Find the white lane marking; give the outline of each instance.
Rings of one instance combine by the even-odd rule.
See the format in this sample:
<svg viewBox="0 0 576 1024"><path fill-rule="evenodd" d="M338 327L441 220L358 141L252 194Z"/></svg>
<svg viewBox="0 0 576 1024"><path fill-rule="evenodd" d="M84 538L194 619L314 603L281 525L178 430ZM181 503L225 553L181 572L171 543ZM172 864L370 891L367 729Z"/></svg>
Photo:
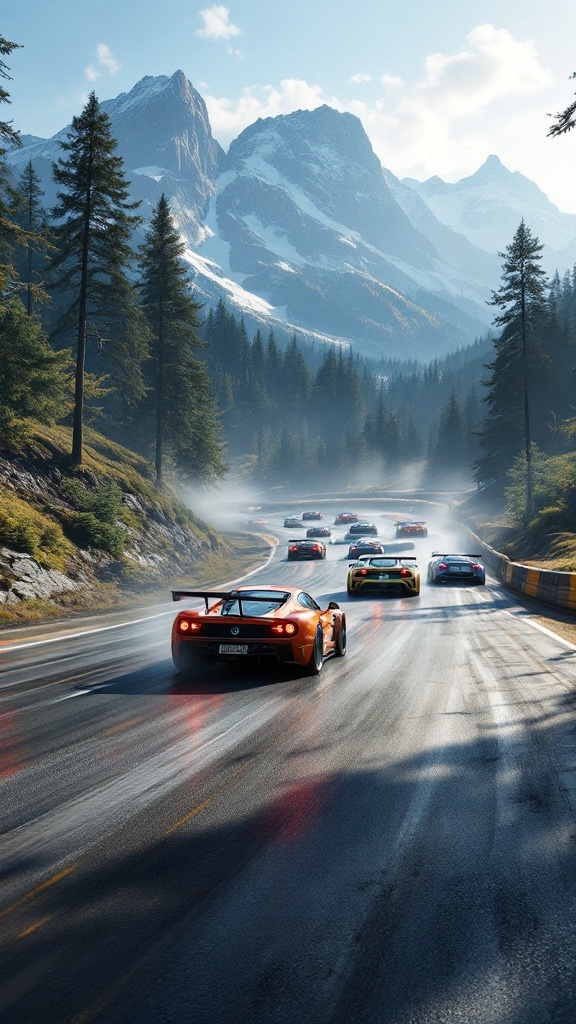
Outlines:
<svg viewBox="0 0 576 1024"><path fill-rule="evenodd" d="M576 645L567 640L541 624L534 621L529 617L521 617L521 621L525 622L529 625L552 638L558 641L567 648L576 651ZM507 609L503 609L504 612L517 620L519 615Z"/></svg>
<svg viewBox="0 0 576 1024"><path fill-rule="evenodd" d="M175 610L171 610L137 619L132 619L112 625L90 629L40 640L17 642L13 644L0 647L0 653L10 652L53 643L60 642L113 630L175 614ZM221 587L227 587L247 579L266 568L274 557L276 547L273 547L265 563L244 576L222 583Z"/></svg>

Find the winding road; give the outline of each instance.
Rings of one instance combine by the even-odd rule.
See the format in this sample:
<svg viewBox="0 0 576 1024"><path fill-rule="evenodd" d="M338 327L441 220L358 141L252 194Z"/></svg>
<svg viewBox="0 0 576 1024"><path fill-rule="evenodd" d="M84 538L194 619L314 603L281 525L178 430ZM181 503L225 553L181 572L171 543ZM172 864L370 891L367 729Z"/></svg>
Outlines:
<svg viewBox="0 0 576 1024"><path fill-rule="evenodd" d="M137 612L0 633L0 1020L5 1024L449 1024L575 1024L576 1010L576 647L543 627L490 576L485 587L426 585L426 565L433 548L460 550L464 542L441 518L429 523L430 537L414 541L423 578L420 598L346 598L347 548L342 527L324 562L287 562L282 516L273 511L268 526L281 542L251 581L301 585L324 606L333 599L347 609L348 656L326 662L315 680L242 665L214 665L198 680L178 677L170 660L171 603ZM366 513L388 541L395 535L388 512ZM325 522L331 524L337 505L325 506Z"/></svg>

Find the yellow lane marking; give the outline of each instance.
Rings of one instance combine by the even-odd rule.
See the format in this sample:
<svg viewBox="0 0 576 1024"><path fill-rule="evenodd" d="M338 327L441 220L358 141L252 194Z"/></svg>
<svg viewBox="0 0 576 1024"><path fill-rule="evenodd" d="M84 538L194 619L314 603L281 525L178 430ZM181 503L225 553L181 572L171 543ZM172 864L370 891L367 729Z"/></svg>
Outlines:
<svg viewBox="0 0 576 1024"><path fill-rule="evenodd" d="M166 836L171 834L185 824L202 811L213 802L217 795L215 794L208 798L196 807L167 830L163 833Z"/></svg>
<svg viewBox="0 0 576 1024"><path fill-rule="evenodd" d="M247 762L235 771L229 779L225 782L209 797L193 809L163 833L165 837L171 834L191 820L200 813L207 807L230 785L242 774L243 774L256 758L250 758Z"/></svg>
<svg viewBox="0 0 576 1024"><path fill-rule="evenodd" d="M128 728L145 720L143 716L140 716L133 719L109 728L105 730L101 733L102 736L106 736L114 734Z"/></svg>
<svg viewBox="0 0 576 1024"><path fill-rule="evenodd" d="M17 937L20 939L24 938L33 933L43 926L50 918L46 916L35 923L20 933Z"/></svg>
<svg viewBox="0 0 576 1024"><path fill-rule="evenodd" d="M0 912L0 918L5 916L15 910L67 876L75 870L78 865L74 865L53 876Z"/></svg>

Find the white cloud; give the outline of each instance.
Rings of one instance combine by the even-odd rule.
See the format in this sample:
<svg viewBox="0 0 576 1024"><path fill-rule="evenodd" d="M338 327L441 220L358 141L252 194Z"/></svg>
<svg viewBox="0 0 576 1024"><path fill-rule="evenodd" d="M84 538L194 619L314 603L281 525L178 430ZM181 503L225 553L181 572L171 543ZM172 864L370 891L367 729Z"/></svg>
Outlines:
<svg viewBox="0 0 576 1024"><path fill-rule="evenodd" d="M313 109L325 103L338 110L358 115L382 164L400 177L409 176L422 180L436 173L451 182L475 171L494 152L510 170L518 170L540 183L546 176L546 162L555 160L545 147L558 141L544 139L549 125L545 111L551 109L547 91L552 84L552 75L541 65L533 42L515 38L509 31L485 24L474 27L457 53L433 53L426 58L421 72L412 83L387 73L379 77L380 93L368 102L356 98L353 91L346 97L327 96L320 85L300 79L283 79L278 86L246 87L237 101L204 94L215 137L226 147L242 130L258 118L272 117L299 109ZM354 76L349 83L354 86L360 76ZM371 90L378 85L374 78Z"/></svg>
<svg viewBox="0 0 576 1024"><path fill-rule="evenodd" d="M107 70L110 75L118 73L121 68L121 64L115 57L110 49L106 44L100 43L97 47L97 55L99 64Z"/></svg>
<svg viewBox="0 0 576 1024"><path fill-rule="evenodd" d="M199 12L204 24L203 28L197 30L196 34L201 37L216 40L228 39L242 34L242 30L229 22L230 9L222 5L214 5L213 7L204 9Z"/></svg>
<svg viewBox="0 0 576 1024"><path fill-rule="evenodd" d="M245 128L259 118L265 118L290 113L298 109L313 109L325 103L339 109L343 109L340 101L334 98L330 100L323 97L321 86L311 84L299 79L283 79L278 88L269 85L260 90L249 87L244 89L239 100L235 101L224 98L217 98L208 94L204 95L213 132L224 147Z"/></svg>
<svg viewBox="0 0 576 1024"><path fill-rule="evenodd" d="M88 80L92 82L100 78L104 70L110 75L116 74L121 68L121 64L115 57L109 47L103 43L97 44L96 57L96 62L88 66L85 70L85 75Z"/></svg>
<svg viewBox="0 0 576 1024"><path fill-rule="evenodd" d="M368 74L359 73L352 76L349 80L350 84L361 84L366 83L371 81L371 76Z"/></svg>
<svg viewBox="0 0 576 1024"><path fill-rule="evenodd" d="M434 173L454 178L477 167L489 153L503 151L496 149L496 139L509 146L524 113L532 107L532 96L541 93L550 84L551 75L541 66L533 42L517 40L506 30L484 24L474 28L468 35L465 48L454 54L432 54L426 58L423 77L411 86L397 81L393 97L354 111L362 120L377 153L386 167L396 160L395 173L424 177Z"/></svg>

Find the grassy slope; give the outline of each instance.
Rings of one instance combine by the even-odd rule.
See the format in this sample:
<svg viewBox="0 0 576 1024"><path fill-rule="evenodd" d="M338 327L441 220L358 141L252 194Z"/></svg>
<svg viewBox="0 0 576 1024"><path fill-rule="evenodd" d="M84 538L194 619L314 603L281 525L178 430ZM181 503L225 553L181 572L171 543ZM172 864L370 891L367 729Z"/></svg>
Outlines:
<svg viewBox="0 0 576 1024"><path fill-rule="evenodd" d="M82 552L70 537L69 522L75 511L61 494L60 485L72 439L69 428L29 423L26 438L16 447L0 452L3 479L0 486L0 546L28 553L45 568L59 570L71 576L87 578L89 584L79 592L48 601L26 601L0 606L0 625L85 611L117 607L168 598L170 586L195 586L232 578L262 563L269 549L265 540L243 535L222 535L184 506L174 489L169 486L160 491L154 487L152 467L145 459L87 428L82 470L71 475L86 487L88 493L104 480L116 481L125 496L118 522L125 539L125 553L117 559L101 551Z"/></svg>

